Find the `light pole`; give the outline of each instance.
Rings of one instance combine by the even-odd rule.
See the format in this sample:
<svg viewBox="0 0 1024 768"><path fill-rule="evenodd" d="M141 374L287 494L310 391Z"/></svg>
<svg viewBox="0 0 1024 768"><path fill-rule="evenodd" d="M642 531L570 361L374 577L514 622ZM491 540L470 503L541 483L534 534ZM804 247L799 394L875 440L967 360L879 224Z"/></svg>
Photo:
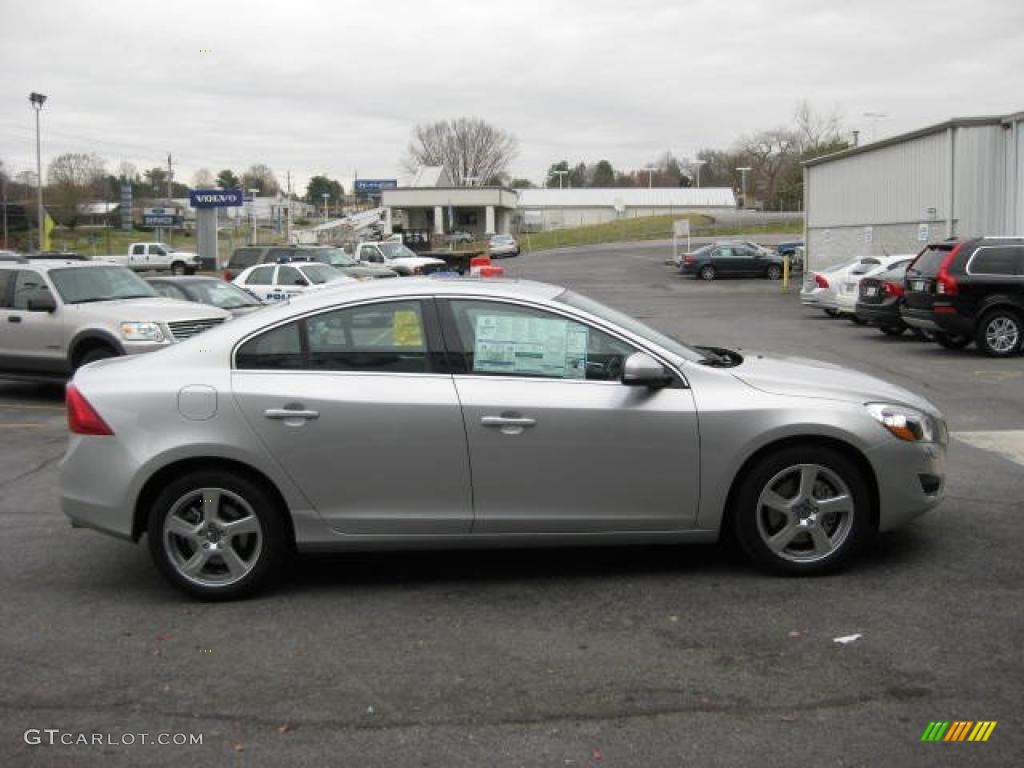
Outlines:
<svg viewBox="0 0 1024 768"><path fill-rule="evenodd" d="M562 180L564 176L568 175L569 171L567 170L556 170L552 172L557 175L558 175L559 179L559 189L563 189L563 184Z"/></svg>
<svg viewBox="0 0 1024 768"><path fill-rule="evenodd" d="M696 160L691 162L691 166L692 165L696 167L696 188L700 188L700 171L702 166L708 162L704 160Z"/></svg>
<svg viewBox="0 0 1024 768"><path fill-rule="evenodd" d="M876 140L877 126L878 119L888 117L887 113L873 112L866 112L862 115L871 119L872 121L872 135L871 139L873 143Z"/></svg>
<svg viewBox="0 0 1024 768"><path fill-rule="evenodd" d="M328 220L328 200L330 197L330 193L325 192L320 195L323 199L323 223L326 224Z"/></svg>
<svg viewBox="0 0 1024 768"><path fill-rule="evenodd" d="M649 176L649 181L648 188L651 189L652 185L653 174L656 169L651 167L647 167L649 168L642 169L647 171Z"/></svg>
<svg viewBox="0 0 1024 768"><path fill-rule="evenodd" d="M734 170L741 172L741 183L743 203L743 208L747 208L747 174L751 169L751 167L739 167Z"/></svg>
<svg viewBox="0 0 1024 768"><path fill-rule="evenodd" d="M44 218L42 196L41 155L40 130L40 112L47 98L44 94L33 92L28 96L36 114L36 138L37 160L37 206L38 228L38 251L44 250L43 243Z"/></svg>
<svg viewBox="0 0 1024 768"><path fill-rule="evenodd" d="M260 192L260 188L250 188L246 190L250 195L251 236L251 245L255 245L257 241L256 220L255 195Z"/></svg>

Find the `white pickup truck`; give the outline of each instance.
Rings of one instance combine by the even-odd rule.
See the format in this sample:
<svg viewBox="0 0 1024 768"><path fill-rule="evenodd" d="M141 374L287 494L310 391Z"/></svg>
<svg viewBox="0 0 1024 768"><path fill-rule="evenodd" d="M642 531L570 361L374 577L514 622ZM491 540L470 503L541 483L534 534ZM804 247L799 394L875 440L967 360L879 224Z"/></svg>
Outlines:
<svg viewBox="0 0 1024 768"><path fill-rule="evenodd" d="M131 244L126 255L117 254L97 257L93 260L107 261L125 266L135 271L169 271L174 275L194 274L200 266L200 259L196 253L176 250L173 246L160 242L139 242Z"/></svg>
<svg viewBox="0 0 1024 768"><path fill-rule="evenodd" d="M385 266L403 276L428 274L437 271L445 270L447 266L444 260L436 258L419 256L399 241L386 241L380 242L360 242L355 246L353 255L357 261L367 264Z"/></svg>

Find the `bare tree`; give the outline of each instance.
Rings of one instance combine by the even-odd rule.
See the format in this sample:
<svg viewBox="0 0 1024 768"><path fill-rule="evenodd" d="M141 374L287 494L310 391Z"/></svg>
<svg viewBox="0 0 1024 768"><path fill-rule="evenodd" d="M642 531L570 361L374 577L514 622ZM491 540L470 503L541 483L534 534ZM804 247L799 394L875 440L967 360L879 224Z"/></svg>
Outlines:
<svg viewBox="0 0 1024 768"><path fill-rule="evenodd" d="M126 181L132 183L138 183L139 177L137 167L129 161L124 160L119 163L117 170L117 177L122 181Z"/></svg>
<svg viewBox="0 0 1024 768"><path fill-rule="evenodd" d="M838 141L842 141L843 125L842 115L838 110L826 115L817 114L806 99L797 104L794 114L794 131L796 135L799 151L803 153L814 150L823 145L832 145Z"/></svg>
<svg viewBox="0 0 1024 768"><path fill-rule="evenodd" d="M204 167L197 170L192 177L192 186L195 188L208 188L213 186L215 182L214 176L209 169Z"/></svg>
<svg viewBox="0 0 1024 768"><path fill-rule="evenodd" d="M263 196L273 196L278 194L280 187L271 168L264 164L255 164L242 174L241 181L243 189L258 189Z"/></svg>
<svg viewBox="0 0 1024 768"><path fill-rule="evenodd" d="M405 169L411 173L419 166L443 166L453 184L461 187L471 178L483 183L507 173L509 165L518 153L518 141L514 136L478 118L460 118L416 126L402 162Z"/></svg>
<svg viewBox="0 0 1024 768"><path fill-rule="evenodd" d="M748 190L748 194L752 191L763 207L770 208L780 207L777 193L781 177L793 166L800 166L799 139L795 131L782 128L774 128L741 139L737 146L740 152L746 159L745 165L752 167ZM751 207L746 199L744 207Z"/></svg>
<svg viewBox="0 0 1024 768"><path fill-rule="evenodd" d="M105 172L104 161L96 154L74 153L66 153L56 157L49 165L47 172L51 199L56 202L56 214L64 222L74 227L79 217L78 206L92 198L100 196L104 193Z"/></svg>

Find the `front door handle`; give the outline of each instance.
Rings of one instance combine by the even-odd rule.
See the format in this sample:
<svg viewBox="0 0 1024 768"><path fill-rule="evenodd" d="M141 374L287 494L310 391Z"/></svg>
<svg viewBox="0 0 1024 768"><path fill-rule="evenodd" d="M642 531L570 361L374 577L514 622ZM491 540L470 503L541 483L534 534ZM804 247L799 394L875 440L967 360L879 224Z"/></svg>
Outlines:
<svg viewBox="0 0 1024 768"><path fill-rule="evenodd" d="M269 419L282 420L296 419L309 420L314 420L319 418L319 412L314 410L284 409L268 409L264 411L265 417Z"/></svg>
<svg viewBox="0 0 1024 768"><path fill-rule="evenodd" d="M481 425L489 427L532 427L536 425L536 419L525 417L485 416L481 418Z"/></svg>

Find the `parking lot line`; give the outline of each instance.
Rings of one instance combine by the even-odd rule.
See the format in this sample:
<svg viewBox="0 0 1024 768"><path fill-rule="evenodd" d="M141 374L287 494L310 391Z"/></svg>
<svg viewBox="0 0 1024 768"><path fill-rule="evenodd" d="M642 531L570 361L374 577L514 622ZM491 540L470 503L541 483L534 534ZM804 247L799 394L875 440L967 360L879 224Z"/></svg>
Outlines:
<svg viewBox="0 0 1024 768"><path fill-rule="evenodd" d="M954 432L953 436L960 440L980 449L994 452L1020 465L1024 465L1024 430L1000 430L994 431Z"/></svg>

